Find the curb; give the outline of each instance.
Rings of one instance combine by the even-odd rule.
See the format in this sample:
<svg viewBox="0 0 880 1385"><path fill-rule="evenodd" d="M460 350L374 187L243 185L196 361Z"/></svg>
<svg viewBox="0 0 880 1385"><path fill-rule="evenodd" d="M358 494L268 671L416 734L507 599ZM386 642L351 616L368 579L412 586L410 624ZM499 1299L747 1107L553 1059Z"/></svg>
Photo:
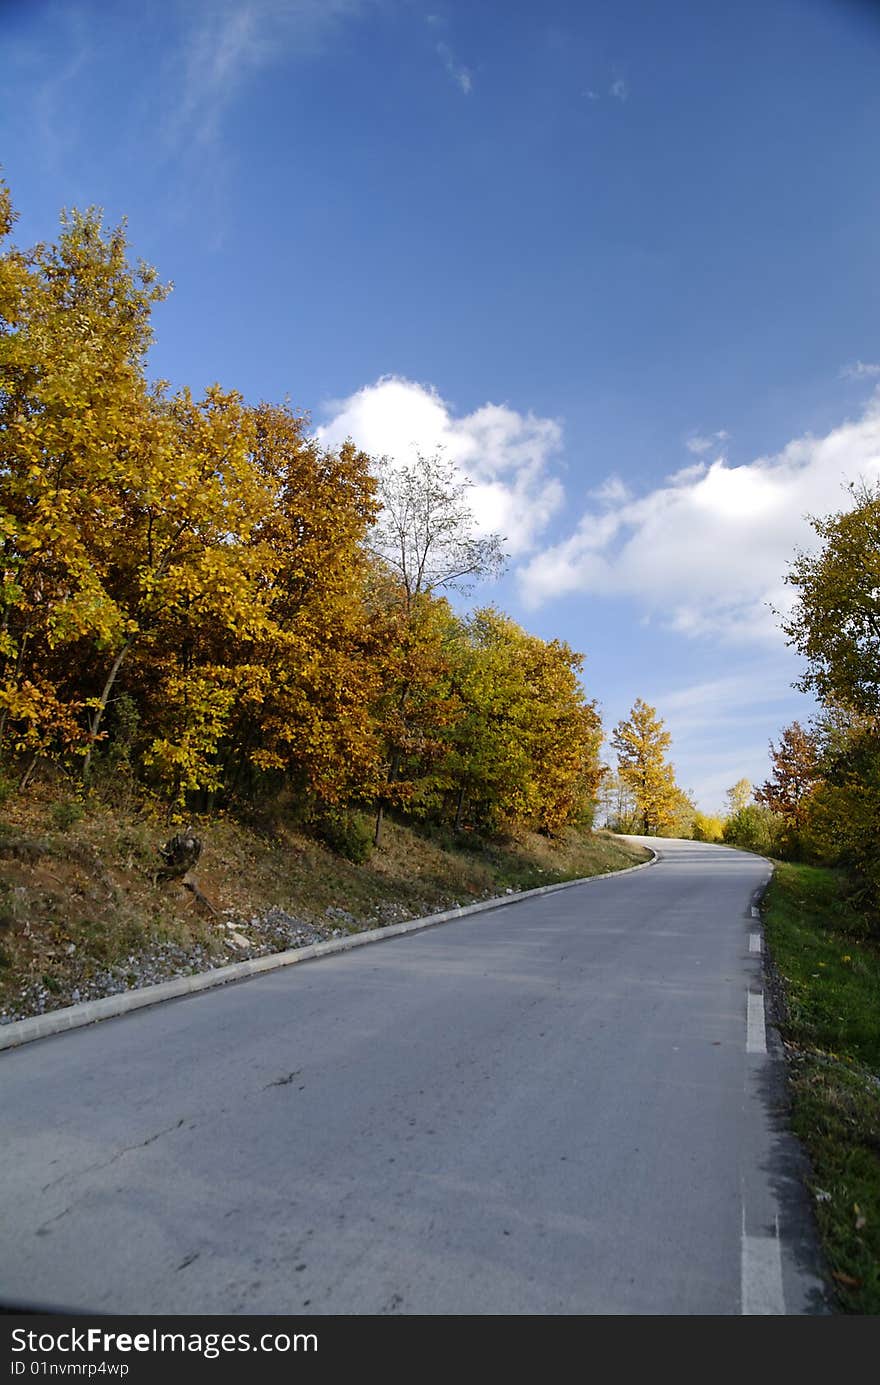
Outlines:
<svg viewBox="0 0 880 1385"><path fill-rule="evenodd" d="M0 1051L156 1004L248 978L255 975L350 950L357 947L416 932L451 921L598 880L625 875L656 864L659 855L652 850L652 859L627 868L496 897L470 905L460 906L428 916L304 947L271 954L63 1008L0 1026Z"/></svg>

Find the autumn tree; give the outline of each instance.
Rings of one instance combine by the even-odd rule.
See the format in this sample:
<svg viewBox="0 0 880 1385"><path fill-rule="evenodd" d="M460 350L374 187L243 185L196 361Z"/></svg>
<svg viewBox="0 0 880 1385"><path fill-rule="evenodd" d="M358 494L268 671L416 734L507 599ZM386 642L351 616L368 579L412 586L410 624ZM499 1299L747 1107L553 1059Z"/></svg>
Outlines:
<svg viewBox="0 0 880 1385"><path fill-rule="evenodd" d="M436 699L426 696L431 669L435 667L439 647L430 644L430 601L435 592L468 590L477 578L495 575L503 565L502 539L496 534L480 535L468 499L469 484L441 454L427 456L417 451L414 460L403 465L383 457L378 465L378 498L381 509L367 540L370 550L392 578L400 597L396 657L389 662L383 703L387 762L386 785L378 800L374 840L377 846L381 841L385 805L397 798L402 759L412 741L420 736L417 707L432 708L431 721L436 721ZM385 595L395 590L386 586Z"/></svg>
<svg viewBox="0 0 880 1385"><path fill-rule="evenodd" d="M753 796L752 784L747 778L743 777L726 790L725 796L728 816L734 816L741 812L751 801Z"/></svg>
<svg viewBox="0 0 880 1385"><path fill-rule="evenodd" d="M674 770L664 757L672 739L655 709L639 698L633 706L628 719L621 720L614 729L611 743L617 754L619 776L633 793L642 833L656 835L664 830L674 815L676 796Z"/></svg>
<svg viewBox="0 0 880 1385"><path fill-rule="evenodd" d="M65 214L56 244L0 253L0 739L27 781L43 758L80 773L91 786L121 764L176 815L270 789L295 801L299 818L341 812L354 802L378 802L376 840L386 806L488 826L524 822L549 833L590 820L599 782L600 717L581 685L582 657L560 640L540 640L494 610L462 618L447 599L503 566L501 539L481 532L469 505L468 484L442 455L375 464L351 442L330 451L309 434L307 416L269 402L253 407L237 391L213 386L200 397L146 378L152 311L168 292L148 265L131 265L124 227L106 228L98 211ZM15 219L8 190L0 183L0 237L8 237Z"/></svg>
<svg viewBox="0 0 880 1385"><path fill-rule="evenodd" d="M615 832L627 834L636 832L641 825L635 795L627 782L607 765L600 781L598 797L601 820L606 827Z"/></svg>
<svg viewBox="0 0 880 1385"><path fill-rule="evenodd" d="M769 749L774 774L755 791L755 801L771 809L796 830L802 827L807 800L812 790L820 780L819 753L816 736L796 721L782 731L778 746L770 742Z"/></svg>
<svg viewBox="0 0 880 1385"><path fill-rule="evenodd" d="M667 818L660 835L678 838L692 838L698 811L692 795L675 784L672 794Z"/></svg>
<svg viewBox="0 0 880 1385"><path fill-rule="evenodd" d="M85 686L70 674L86 662L89 650L109 651L111 664L131 633L128 618L106 586L103 558L130 500L131 455L143 449L154 423L151 397L143 376L143 361L151 340L150 312L166 293L150 266L129 267L124 228L105 232L99 211L65 214L57 244L4 253L0 270L0 546L3 566L0 695L0 728L13 727L16 747L38 754L88 750L102 713L100 686ZM8 231L12 221L8 197L4 190L0 229Z"/></svg>
<svg viewBox="0 0 880 1385"><path fill-rule="evenodd" d="M591 823L601 774L598 757L602 736L601 722L595 703L586 699L578 683L584 659L561 640L543 641L530 636L526 670L530 693L525 733L531 768L531 810L541 830L552 835L567 823L588 816Z"/></svg>
<svg viewBox="0 0 880 1385"><path fill-rule="evenodd" d="M239 683L239 696L224 750L229 784L239 792L253 784L253 773L286 778L322 804L336 804L375 792L380 751L371 714L377 683L376 661L370 657L369 613L365 593L370 567L363 540L378 511L369 458L348 441L335 451L321 448L307 432L308 418L288 407L264 403L250 412L254 429L251 461L270 493L271 502L251 532L255 551L269 553L261 578L267 621L250 645Z"/></svg>
<svg viewBox="0 0 880 1385"><path fill-rule="evenodd" d="M697 811L694 816L691 832L692 838L697 841L712 842L719 842L723 839L724 822L721 817Z"/></svg>

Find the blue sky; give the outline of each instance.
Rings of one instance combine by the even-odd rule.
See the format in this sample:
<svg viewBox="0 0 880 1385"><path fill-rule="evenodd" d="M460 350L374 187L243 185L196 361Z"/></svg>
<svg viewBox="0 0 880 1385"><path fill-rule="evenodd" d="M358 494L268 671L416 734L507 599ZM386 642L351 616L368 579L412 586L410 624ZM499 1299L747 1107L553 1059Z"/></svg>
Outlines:
<svg viewBox="0 0 880 1385"><path fill-rule="evenodd" d="M880 282L876 244L880 215L880 6L837 0L742 0L733 6L685 0L589 3L435 0L113 0L0 0L0 156L19 211L18 242L53 238L60 206L100 204L111 223L127 215L131 243L176 289L155 314L154 373L199 390L215 379L253 399L291 397L331 444L347 434L373 453L443 446L471 479L479 522L507 534L511 555L507 576L475 597L495 601L537 634L562 637L587 655L585 682L610 728L639 695L654 703L671 728L678 778L711 811L736 778L765 776L767 740L810 705L789 687L798 670L767 605L787 599L782 577L795 546L811 543L805 516L842 507L846 479L880 476Z"/></svg>

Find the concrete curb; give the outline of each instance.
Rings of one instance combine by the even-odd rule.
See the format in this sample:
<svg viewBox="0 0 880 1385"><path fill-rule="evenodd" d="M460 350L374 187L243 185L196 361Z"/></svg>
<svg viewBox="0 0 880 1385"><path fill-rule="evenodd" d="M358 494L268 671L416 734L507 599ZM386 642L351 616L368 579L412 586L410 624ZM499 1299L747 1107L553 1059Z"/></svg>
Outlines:
<svg viewBox="0 0 880 1385"><path fill-rule="evenodd" d="M470 905L460 906L428 916L304 947L267 955L67 1007L0 1026L0 1050L9 1049L35 1040L125 1014L138 1009L249 978L255 975L346 951L368 944L416 932L451 921L598 880L626 875L657 863L658 854L652 850L652 859L627 868L496 897Z"/></svg>

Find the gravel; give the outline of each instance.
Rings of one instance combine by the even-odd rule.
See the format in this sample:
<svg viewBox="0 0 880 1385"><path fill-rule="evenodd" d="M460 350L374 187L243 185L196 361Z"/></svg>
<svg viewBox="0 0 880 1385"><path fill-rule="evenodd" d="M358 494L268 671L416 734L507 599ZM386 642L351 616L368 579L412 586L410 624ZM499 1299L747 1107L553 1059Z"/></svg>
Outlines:
<svg viewBox="0 0 880 1385"><path fill-rule="evenodd" d="M96 969L84 958L76 957L76 948L67 947L65 974L53 979L51 988L40 977L26 984L0 1011L0 1024L138 988L205 971L239 961L342 937L361 927L375 926L374 922L362 924L344 910L330 909L326 923L307 923L277 906L247 919L230 915L217 925L222 952L197 942L187 947L172 942L158 942L113 964Z"/></svg>

